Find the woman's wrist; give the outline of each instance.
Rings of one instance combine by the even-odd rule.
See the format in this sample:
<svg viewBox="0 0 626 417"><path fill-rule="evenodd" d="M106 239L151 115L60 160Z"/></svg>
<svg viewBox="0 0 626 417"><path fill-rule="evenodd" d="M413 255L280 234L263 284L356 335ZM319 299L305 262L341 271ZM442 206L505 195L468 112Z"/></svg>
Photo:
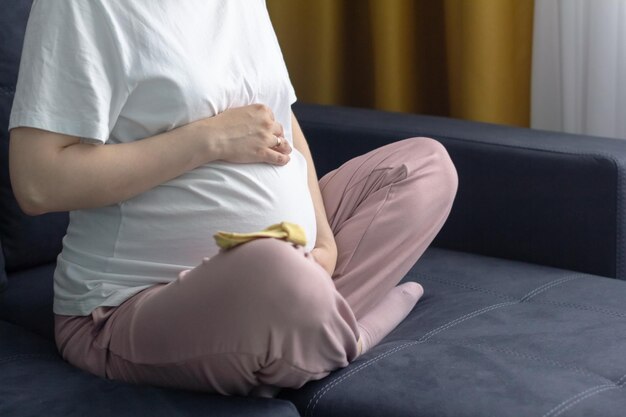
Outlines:
<svg viewBox="0 0 626 417"><path fill-rule="evenodd" d="M320 238L319 235L316 240L315 247L318 247L337 252L337 246L335 241L334 238L328 238L324 237Z"/></svg>
<svg viewBox="0 0 626 417"><path fill-rule="evenodd" d="M322 266L326 270L331 277L335 271L338 255L337 249L336 245L330 244L326 242L317 243L311 252L316 262Z"/></svg>
<svg viewBox="0 0 626 417"><path fill-rule="evenodd" d="M221 159L223 150L223 139L219 129L215 125L214 118L205 118L183 126L183 128L187 129L187 134L200 144L200 155L202 155L203 163L207 163Z"/></svg>

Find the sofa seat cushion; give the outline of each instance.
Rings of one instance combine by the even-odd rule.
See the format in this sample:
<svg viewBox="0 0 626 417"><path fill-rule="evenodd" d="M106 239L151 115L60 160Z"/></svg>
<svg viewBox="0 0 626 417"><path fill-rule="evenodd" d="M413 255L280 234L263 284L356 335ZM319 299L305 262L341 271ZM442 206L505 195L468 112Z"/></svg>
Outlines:
<svg viewBox="0 0 626 417"><path fill-rule="evenodd" d="M68 364L59 356L53 343L10 323L0 321L0 416L45 416L49 417L92 416L213 416L217 417L248 416L297 417L298 413L293 405L287 401L272 399L233 397L136 385L103 379L82 371Z"/></svg>
<svg viewBox="0 0 626 417"><path fill-rule="evenodd" d="M304 417L395 416L443 417L484 416L546 416L623 416L626 404L626 282L570 271L430 247L404 279L422 283L426 293L406 320L378 345L344 369L336 371L323 380L311 382L299 390L282 390L280 397L293 401Z"/></svg>

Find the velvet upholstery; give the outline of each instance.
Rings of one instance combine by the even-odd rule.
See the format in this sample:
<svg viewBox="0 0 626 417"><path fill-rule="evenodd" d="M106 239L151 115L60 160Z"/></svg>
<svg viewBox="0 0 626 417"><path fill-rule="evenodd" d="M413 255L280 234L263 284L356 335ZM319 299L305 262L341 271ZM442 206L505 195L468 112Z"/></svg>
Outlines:
<svg viewBox="0 0 626 417"><path fill-rule="evenodd" d="M404 279L419 282L425 287L425 294L407 319L380 344L347 367L320 381L313 382L298 390L284 390L279 396L295 403L302 416L346 417L403 416L437 417L450 416L593 416L614 417L623 416L626 404L623 387L626 380L626 327L624 323L626 316L626 286L622 281L571 271L431 247Z"/></svg>

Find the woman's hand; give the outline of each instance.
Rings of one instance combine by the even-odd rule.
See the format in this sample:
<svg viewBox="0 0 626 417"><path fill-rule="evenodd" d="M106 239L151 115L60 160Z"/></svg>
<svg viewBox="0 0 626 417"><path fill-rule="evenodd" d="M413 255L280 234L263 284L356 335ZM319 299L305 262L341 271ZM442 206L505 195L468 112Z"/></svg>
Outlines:
<svg viewBox="0 0 626 417"><path fill-rule="evenodd" d="M316 262L326 270L332 278L336 265L337 259L337 249L336 245L332 245L320 244L312 249L311 254Z"/></svg>
<svg viewBox="0 0 626 417"><path fill-rule="evenodd" d="M215 116L199 121L204 127L209 129L207 137L211 137L215 146L218 159L236 163L254 163L263 162L278 165L286 165L290 159L289 154L293 150L285 138L282 125L276 121L272 112L267 106L260 104L253 104L246 106L229 109Z"/></svg>

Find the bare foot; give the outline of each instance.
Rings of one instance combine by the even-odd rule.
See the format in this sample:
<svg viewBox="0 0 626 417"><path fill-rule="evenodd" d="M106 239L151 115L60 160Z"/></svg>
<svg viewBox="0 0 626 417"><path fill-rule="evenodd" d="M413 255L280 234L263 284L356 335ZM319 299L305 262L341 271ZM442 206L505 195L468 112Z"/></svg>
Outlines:
<svg viewBox="0 0 626 417"><path fill-rule="evenodd" d="M423 289L420 284L413 282L406 282L391 289L381 302L366 314L358 323L360 334L359 344L361 349L360 353L364 353L377 344L403 321L416 304L423 294Z"/></svg>

